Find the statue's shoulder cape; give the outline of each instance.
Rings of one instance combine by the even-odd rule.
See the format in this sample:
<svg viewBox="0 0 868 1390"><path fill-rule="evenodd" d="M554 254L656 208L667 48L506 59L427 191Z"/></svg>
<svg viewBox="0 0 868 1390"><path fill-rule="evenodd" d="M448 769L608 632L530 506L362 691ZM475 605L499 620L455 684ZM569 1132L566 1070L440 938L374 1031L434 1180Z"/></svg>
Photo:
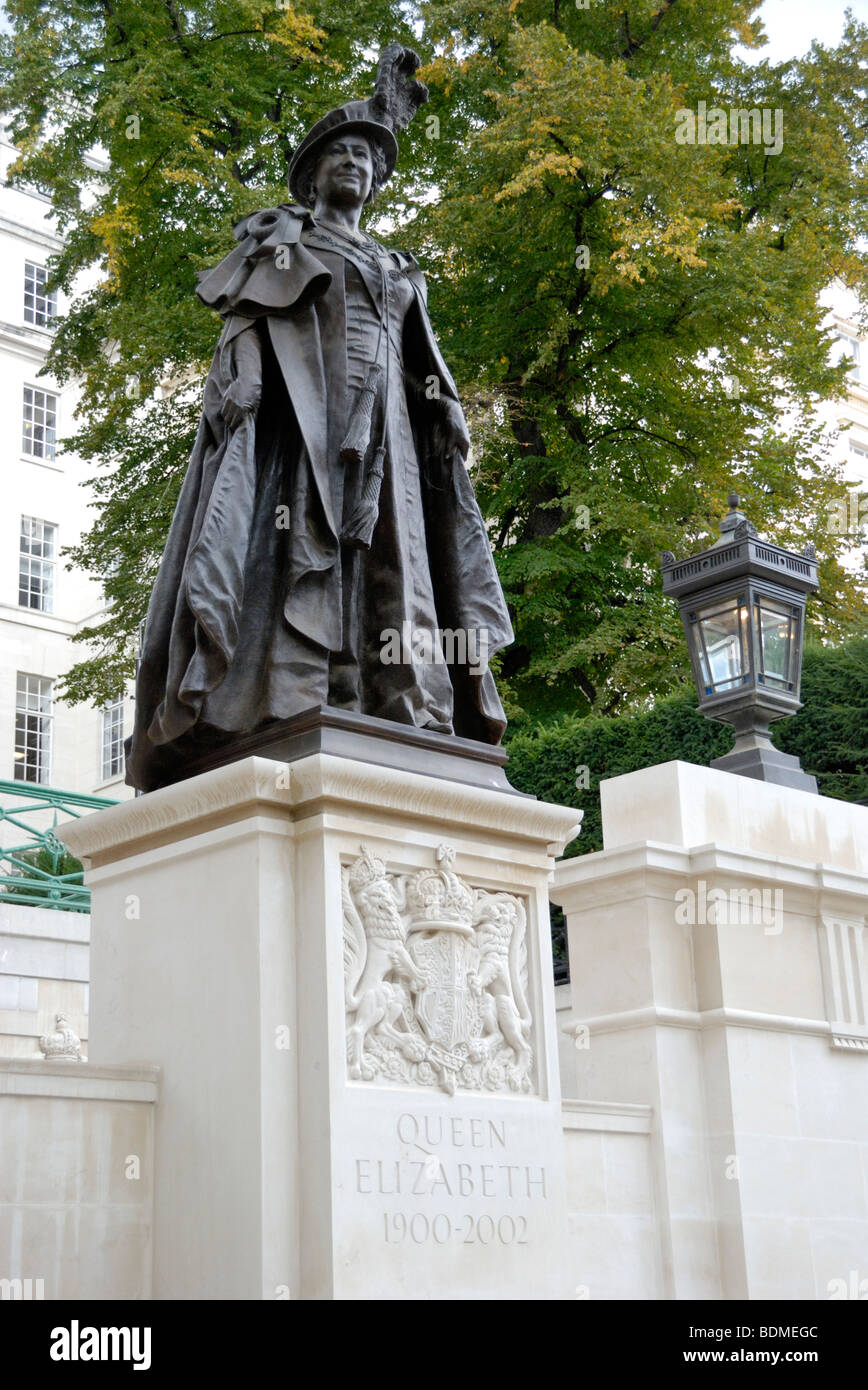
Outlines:
<svg viewBox="0 0 868 1390"><path fill-rule="evenodd" d="M225 317L234 314L247 318L284 313L308 303L326 291L331 281L331 275L322 264L301 242L301 232L310 214L300 206L284 204L243 217L233 230L238 244L214 269L200 273L196 292L201 300Z"/></svg>
<svg viewBox="0 0 868 1390"><path fill-rule="evenodd" d="M331 274L302 242L302 231L314 223L309 210L298 204L281 204L276 207L246 215L233 228L238 245L215 268L199 273L198 298L224 316L239 315L246 319L282 313L304 306L328 290ZM407 251L395 251L399 262L424 303L428 300L425 278L415 257Z"/></svg>

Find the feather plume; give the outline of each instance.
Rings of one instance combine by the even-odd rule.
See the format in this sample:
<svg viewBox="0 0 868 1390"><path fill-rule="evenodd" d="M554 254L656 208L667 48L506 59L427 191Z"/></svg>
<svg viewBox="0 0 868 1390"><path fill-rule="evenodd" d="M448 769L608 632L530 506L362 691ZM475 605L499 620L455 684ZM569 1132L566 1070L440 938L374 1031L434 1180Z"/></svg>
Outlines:
<svg viewBox="0 0 868 1390"><path fill-rule="evenodd" d="M370 100L369 107L373 118L385 124L395 133L406 129L419 107L428 100L429 94L425 85L413 79L412 75L420 65L420 58L414 51L398 43L391 43L384 49L379 59L378 72L373 95Z"/></svg>

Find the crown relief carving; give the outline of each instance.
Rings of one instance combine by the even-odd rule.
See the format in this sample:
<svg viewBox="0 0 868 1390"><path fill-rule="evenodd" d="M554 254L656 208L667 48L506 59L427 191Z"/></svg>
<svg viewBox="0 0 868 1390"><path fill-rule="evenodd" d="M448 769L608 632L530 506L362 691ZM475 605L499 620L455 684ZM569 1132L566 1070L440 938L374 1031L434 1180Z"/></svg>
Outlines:
<svg viewBox="0 0 868 1390"><path fill-rule="evenodd" d="M59 1012L55 1017L55 1032L40 1036L38 1040L39 1046L45 1060L60 1061L82 1061L81 1046L81 1039L73 1029L65 1014Z"/></svg>
<svg viewBox="0 0 868 1390"><path fill-rule="evenodd" d="M528 1003L527 918L523 899L507 893L473 888L455 872L455 848L442 844L435 853L433 866L410 873L393 872L363 845L357 860L342 869L348 1072L351 1080L439 1087L444 1090L532 1091L534 1084L533 1021Z"/></svg>
<svg viewBox="0 0 868 1390"><path fill-rule="evenodd" d="M406 898L410 913L408 932L430 930L452 930L472 935L474 894L451 869L455 859L455 849L442 844L436 852L437 863L443 867L418 872L406 881Z"/></svg>

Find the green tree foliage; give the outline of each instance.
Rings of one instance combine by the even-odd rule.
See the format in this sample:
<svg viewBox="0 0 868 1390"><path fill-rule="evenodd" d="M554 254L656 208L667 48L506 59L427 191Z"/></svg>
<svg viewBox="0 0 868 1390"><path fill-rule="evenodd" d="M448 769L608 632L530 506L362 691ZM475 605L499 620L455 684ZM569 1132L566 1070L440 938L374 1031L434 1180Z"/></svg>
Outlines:
<svg viewBox="0 0 868 1390"><path fill-rule="evenodd" d="M15 857L15 874L11 882L0 886L0 895L26 895L30 899L61 900L63 887L83 885L83 865L68 852L57 853L45 848L18 851ZM67 881L62 887L58 882L59 878Z"/></svg>
<svg viewBox="0 0 868 1390"><path fill-rule="evenodd" d="M695 690L686 687L648 712L617 716L565 717L514 736L509 743L508 777L517 789L556 803L584 808L581 834L566 850L567 857L603 848L599 785L602 780L676 759L706 766L732 748L732 731L698 713ZM858 638L834 648L812 647L805 652L802 685L803 708L797 715L774 724L771 732L776 746L799 757L805 770L817 776L820 794L850 801L868 802L868 638ZM577 790L577 769L586 769L587 790Z"/></svg>
<svg viewBox="0 0 868 1390"><path fill-rule="evenodd" d="M783 721L773 729L775 743L782 751L798 756L805 767L816 776L822 795L868 804L868 639L861 639L830 649L809 649L805 655L802 688L803 708L795 717Z"/></svg>
<svg viewBox="0 0 868 1390"><path fill-rule="evenodd" d="M96 524L70 558L102 579L110 605L106 624L80 636L97 650L70 673L69 696L100 701L115 693L132 671L135 629L142 616L196 423L196 391L216 339L217 319L194 300L195 274L230 249L235 218L284 197L286 155L309 122L337 101L369 91L375 50L390 37L409 39L425 54L432 100L402 142L401 170L379 210L392 240L415 248L430 275L433 318L470 409L477 479L519 640L501 663L509 714L519 723L562 710L616 712L673 687L688 669L676 612L661 596L656 554L703 545L734 483L759 528L787 544L817 541L823 590L809 610L817 630L832 641L864 623L864 595L838 563L848 543L826 520L844 491L810 416L816 400L843 386L844 367L830 368L818 294L834 274L861 288L865 274L866 193L865 26L850 22L839 49L815 47L802 62L751 66L732 56L735 42L757 42L754 0L594 0L587 9L559 0L349 0L8 0L11 33L0 40L0 101L21 151L17 176L51 195L67 243L54 276L77 300L58 330L49 366L60 379L79 378L84 392L75 449L95 462ZM757 144L678 144L678 111L700 103L783 112L783 150L773 155Z"/></svg>
<svg viewBox="0 0 868 1390"><path fill-rule="evenodd" d="M479 493L490 519L502 579L515 615L517 643L504 659L513 719L566 709L613 712L673 685L688 669L677 614L660 596L658 551L697 549L711 538L733 483L760 531L796 548L817 539L823 594L809 609L814 627L832 640L864 623L864 590L838 563L855 538L832 535L828 516L844 490L811 421L814 403L841 386L843 368L831 368L818 295L834 274L861 288L865 282L866 110L862 69L868 55L868 29L851 21L838 50L815 49L800 63L746 65L732 55L733 42L756 43L751 0L595 0L588 8L531 0L431 0L421 8L438 55L426 70L441 117L441 140L429 142L428 173L441 197L419 211L408 232L431 277L434 320L472 402ZM712 107L781 111L784 143L778 155L757 144L678 144L679 112L702 102Z"/></svg>
<svg viewBox="0 0 868 1390"><path fill-rule="evenodd" d="M0 37L0 107L20 152L12 177L50 195L66 245L53 264L53 282L75 296L72 311L59 321L47 368L62 382L77 379L83 387L78 429L69 445L93 462L97 509L96 525L69 558L102 580L110 608L105 623L78 635L96 654L75 666L67 685L71 697L101 702L117 694L132 673L137 625L142 619L195 431L199 389L219 331L219 319L195 299L196 271L216 263L233 246L232 226L242 214L286 199L287 157L310 123L351 93L370 91L373 53L391 38L411 39L399 0L98 0L8 0L5 11L11 32Z"/></svg>

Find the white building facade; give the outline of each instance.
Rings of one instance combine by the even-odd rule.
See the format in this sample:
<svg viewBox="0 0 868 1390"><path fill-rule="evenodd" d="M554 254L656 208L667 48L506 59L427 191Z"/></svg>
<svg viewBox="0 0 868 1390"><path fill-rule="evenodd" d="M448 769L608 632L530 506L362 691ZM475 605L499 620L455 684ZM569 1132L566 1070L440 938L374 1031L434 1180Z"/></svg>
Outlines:
<svg viewBox="0 0 868 1390"><path fill-rule="evenodd" d="M0 938L0 1056L28 1059L40 1056L38 1038L53 1031L58 1013L87 1041L90 918L87 895L54 833L68 820L133 794L124 784L123 741L130 702L121 700L105 711L59 700L61 678L86 651L70 642L74 633L98 619L104 600L99 584L65 565L64 549L77 543L92 520L87 466L59 444L74 431L78 391L43 374L56 317L66 309L63 296L47 292L48 259L61 247L46 197L6 186L6 176L17 152L0 131L0 479Z"/></svg>
<svg viewBox="0 0 868 1390"><path fill-rule="evenodd" d="M103 599L100 586L81 572L66 569L62 551L77 542L92 522L87 465L61 449L59 441L74 432L77 392L72 385L61 389L51 377L42 374L51 339L53 319L65 310L64 297L46 292L46 269L50 256L60 248L47 198L5 186L6 173L16 151L0 136L0 406L4 427L0 441L2 482L0 517L0 781L22 781L119 800L131 794L123 782L123 740L129 715L123 701L104 711L85 706L70 707L59 700L60 677L86 653L69 641L76 631L98 618Z"/></svg>
<svg viewBox="0 0 868 1390"><path fill-rule="evenodd" d="M837 337L834 352L835 360L850 359L848 396L840 400L823 403L819 413L833 440L833 458L844 466L845 487L834 513L824 520L839 534L859 535L862 548L848 563L861 567L868 551L868 500L859 500L868 490L868 335L861 321L862 310L857 294L836 280L824 294L823 301L829 310L827 323Z"/></svg>

